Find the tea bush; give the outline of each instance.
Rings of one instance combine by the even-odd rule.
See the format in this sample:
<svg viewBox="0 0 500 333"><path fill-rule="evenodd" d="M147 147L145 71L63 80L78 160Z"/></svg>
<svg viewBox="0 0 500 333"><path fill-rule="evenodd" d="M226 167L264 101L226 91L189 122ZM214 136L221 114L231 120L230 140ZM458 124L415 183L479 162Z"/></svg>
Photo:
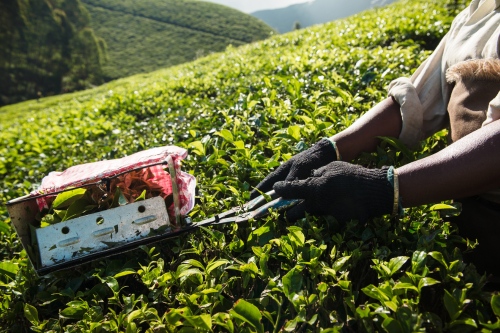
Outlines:
<svg viewBox="0 0 500 333"><path fill-rule="evenodd" d="M484 332L499 330L500 300L498 293L485 288L487 277L479 275L473 265L463 261L460 246L474 247L474 240L464 240L446 217L454 211L447 202L408 209L403 219L376 218L364 225L355 221L340 225L334 218L309 216L295 223L288 223L275 213L263 220L247 223L204 228L177 238L141 247L136 250L44 276L36 276L12 228L5 206L1 205L0 244L0 322L4 330L20 331L111 332L271 332L286 331L311 332L417 332L421 331ZM155 146L173 144L188 148L190 154L182 168L197 177L197 203L190 215L197 221L247 201L251 189L271 170L322 137L332 135L353 123L360 115L386 96L385 86L395 77L410 75L448 29L454 15L466 4L453 1L408 0L339 21L298 31L220 53L178 67L120 80L90 91L1 108L0 151L1 198L3 202L30 192L48 171L61 170L74 164L118 157ZM446 132L439 132L412 152L393 139L385 137L375 154L362 156L358 162L366 165L401 164L426 156L445 145Z"/></svg>

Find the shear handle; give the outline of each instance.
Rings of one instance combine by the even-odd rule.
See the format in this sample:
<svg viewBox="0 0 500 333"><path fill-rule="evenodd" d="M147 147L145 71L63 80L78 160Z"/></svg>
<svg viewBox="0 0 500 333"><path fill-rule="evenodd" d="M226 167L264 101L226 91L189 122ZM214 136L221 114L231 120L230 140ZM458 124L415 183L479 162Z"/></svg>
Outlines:
<svg viewBox="0 0 500 333"><path fill-rule="evenodd" d="M277 199L278 197L274 190L272 190L267 192L263 195L261 195L248 202L248 203L244 204L244 211L248 211L256 209L256 208L265 205L268 201L269 196L271 200Z"/></svg>
<svg viewBox="0 0 500 333"><path fill-rule="evenodd" d="M259 219L264 217L270 214L270 209L280 211L284 211L297 204L303 201L300 199L284 199L280 197L272 201L268 202L252 211L249 211L233 217L223 218L214 224L222 224L235 222L236 223L244 222L248 221L252 219Z"/></svg>
<svg viewBox="0 0 500 333"><path fill-rule="evenodd" d="M242 218L248 220L252 218L255 219L259 219L264 217L270 214L270 210L275 210L279 212L287 210L292 207L303 201L302 199L284 199L280 197L263 205L250 212L250 216ZM239 222L239 215L237 218L237 222Z"/></svg>
<svg viewBox="0 0 500 333"><path fill-rule="evenodd" d="M269 209L274 209L280 211L286 210L287 209L301 201L300 199L286 200L278 197L274 190L272 190L262 195L261 195L246 203L241 207L236 207L199 222L195 225L201 226L211 224L222 224L234 222L243 222L252 218L257 219L269 215ZM272 201L267 202L270 197Z"/></svg>

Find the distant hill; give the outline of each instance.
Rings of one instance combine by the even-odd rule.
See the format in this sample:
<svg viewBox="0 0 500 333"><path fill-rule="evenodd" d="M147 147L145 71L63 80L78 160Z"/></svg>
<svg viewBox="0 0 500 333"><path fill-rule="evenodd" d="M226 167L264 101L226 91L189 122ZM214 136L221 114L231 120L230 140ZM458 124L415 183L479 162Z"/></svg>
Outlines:
<svg viewBox="0 0 500 333"><path fill-rule="evenodd" d="M279 32L284 33L293 30L297 22L302 28L317 24L324 23L346 17L371 8L382 6L392 3L397 0L356 0L352 1L338 0L315 0L310 2L293 5L285 8L258 11L251 14L253 16L263 21Z"/></svg>
<svg viewBox="0 0 500 333"><path fill-rule="evenodd" d="M1 0L0 8L0 106L38 97L47 96L88 88L103 83L101 65L105 57L105 43L95 35L94 31L88 26L89 20L89 14L79 0Z"/></svg>
<svg viewBox="0 0 500 333"><path fill-rule="evenodd" d="M191 61L201 56L225 50L228 45L238 46L269 37L274 32L269 26L252 16L222 5L199 1L187 0L82 0L92 17L91 27L106 41L108 58L103 68L106 79L114 79L138 73L143 73Z"/></svg>

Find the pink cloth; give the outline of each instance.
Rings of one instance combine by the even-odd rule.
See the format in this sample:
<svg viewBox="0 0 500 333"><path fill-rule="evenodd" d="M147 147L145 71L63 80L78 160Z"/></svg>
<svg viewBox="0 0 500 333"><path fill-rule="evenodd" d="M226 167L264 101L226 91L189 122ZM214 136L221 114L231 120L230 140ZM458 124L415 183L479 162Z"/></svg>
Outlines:
<svg viewBox="0 0 500 333"><path fill-rule="evenodd" d="M185 215L194 208L196 180L194 176L181 171L181 162L187 155L187 150L176 146L165 146L146 150L118 159L101 161L73 166L62 172L50 172L47 176L43 178L41 186L30 195L48 194L64 190L70 187L77 187L98 182L103 179L110 178L122 173L143 167L149 167L150 171L154 174L154 181L163 188L163 192L165 196L172 193L172 187L170 175L164 171L163 166L157 164L165 161L168 155L172 157L176 171L179 193L179 197L181 205L180 214ZM40 210L48 207L46 196L41 196L36 199Z"/></svg>

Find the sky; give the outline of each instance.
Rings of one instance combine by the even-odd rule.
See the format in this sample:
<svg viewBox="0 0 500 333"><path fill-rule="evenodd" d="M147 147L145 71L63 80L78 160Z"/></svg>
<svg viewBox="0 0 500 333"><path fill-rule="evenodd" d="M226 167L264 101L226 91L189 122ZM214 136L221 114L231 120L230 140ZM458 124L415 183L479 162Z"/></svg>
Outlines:
<svg viewBox="0 0 500 333"><path fill-rule="evenodd" d="M246 13L251 13L259 10L280 8L289 6L294 4L308 2L308 0L203 0L224 5L231 7Z"/></svg>

